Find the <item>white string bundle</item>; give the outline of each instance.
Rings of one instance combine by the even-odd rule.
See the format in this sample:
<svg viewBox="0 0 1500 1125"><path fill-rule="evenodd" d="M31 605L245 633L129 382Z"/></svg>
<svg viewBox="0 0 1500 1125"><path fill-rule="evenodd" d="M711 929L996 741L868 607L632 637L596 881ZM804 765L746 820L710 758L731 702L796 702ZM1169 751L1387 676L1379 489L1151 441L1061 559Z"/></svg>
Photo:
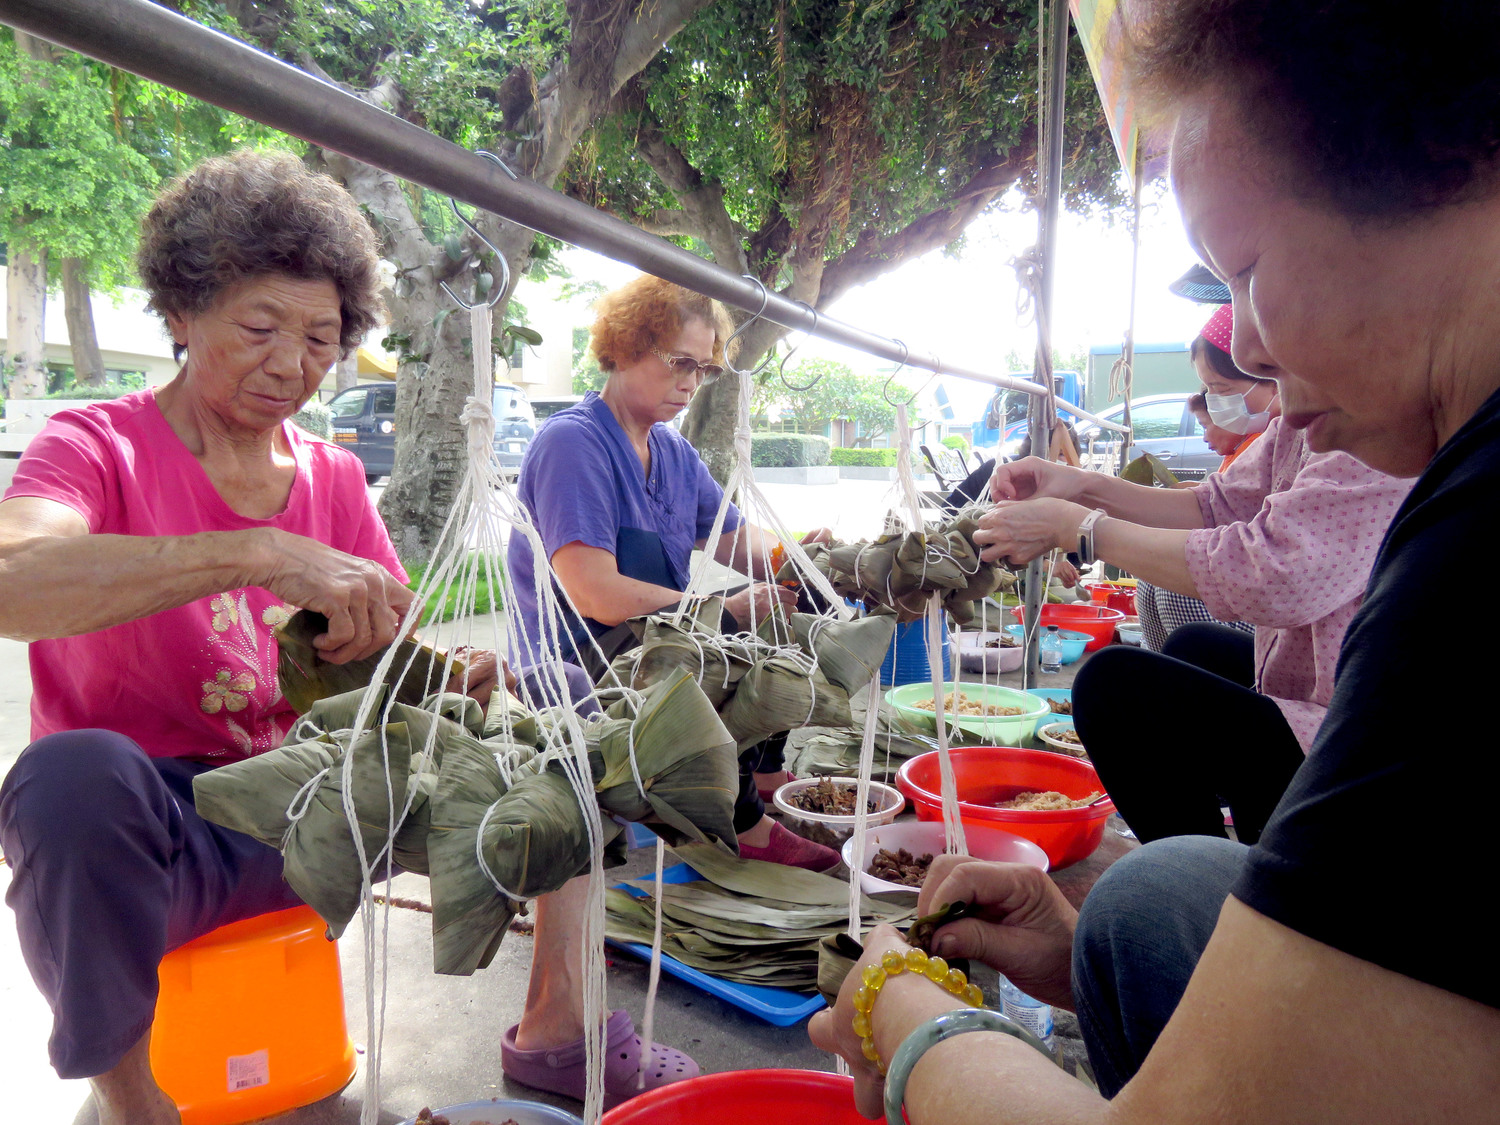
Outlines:
<svg viewBox="0 0 1500 1125"><path fill-rule="evenodd" d="M469 614L426 628L424 639L435 648L488 647L512 664L536 654L557 652L563 635L563 605L577 612L564 592L560 602L540 535L510 482L501 474L494 452L492 325L489 307L481 303L470 311L475 388L461 414L467 433L467 463L456 501L433 550L432 559L402 629L414 629L429 603L472 605L482 577L501 605L488 622L487 637L475 637L485 625ZM552 733L552 753L570 782L587 828L591 858L581 940L586 1072L584 1119L592 1125L602 1117L603 1100L605 1015L603 829L592 783L582 722L571 707L563 707ZM393 828L377 855L367 855L352 798L352 755L343 761L344 807L362 870L360 919L365 949L365 988L369 1046L361 1124L374 1125L380 1110L380 1068L385 1022L389 925L389 901L379 928L371 884L394 874L392 851L394 829L408 813L417 785L398 795L389 768L389 750L382 731L382 750L386 756L387 809ZM506 533L523 537L533 561L539 635L533 636L519 616L502 608L516 605L510 574L497 560L506 546ZM380 691L373 687L364 697L356 715L351 741L389 720L394 692L377 708ZM561 662L542 660L538 688L549 703L570 702ZM375 685L387 680L399 649L391 645L375 671ZM433 723L424 746L423 770L429 770L438 727ZM501 780L508 779L512 763L496 756ZM475 856L499 892L513 896ZM400 675L409 674L418 656L413 648ZM507 716L501 737L514 740ZM467 669L461 687L469 688Z"/></svg>

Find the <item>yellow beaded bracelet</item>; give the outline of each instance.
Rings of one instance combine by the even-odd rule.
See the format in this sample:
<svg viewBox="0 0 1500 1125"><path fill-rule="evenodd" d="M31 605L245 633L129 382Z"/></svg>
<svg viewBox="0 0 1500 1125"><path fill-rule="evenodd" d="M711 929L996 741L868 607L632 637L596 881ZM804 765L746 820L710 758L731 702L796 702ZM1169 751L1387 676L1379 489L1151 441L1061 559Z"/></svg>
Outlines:
<svg viewBox="0 0 1500 1125"><path fill-rule="evenodd" d="M891 949L884 954L879 965L870 965L863 970L861 984L854 997L855 1014L852 1021L853 1031L861 1038L863 1057L876 1064L883 1076L886 1070L874 1043L872 1014L875 1001L890 977L909 971L923 976L937 984L972 1008L983 1007L983 992L977 985L971 984L961 970L950 968L942 957L928 955L920 949L910 949L904 954Z"/></svg>

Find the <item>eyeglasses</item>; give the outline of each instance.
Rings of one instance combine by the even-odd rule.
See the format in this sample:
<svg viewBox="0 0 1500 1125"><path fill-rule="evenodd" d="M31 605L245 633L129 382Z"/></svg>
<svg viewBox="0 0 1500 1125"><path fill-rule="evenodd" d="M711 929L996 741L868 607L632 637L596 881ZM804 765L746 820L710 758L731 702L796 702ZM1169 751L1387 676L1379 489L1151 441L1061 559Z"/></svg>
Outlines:
<svg viewBox="0 0 1500 1125"><path fill-rule="evenodd" d="M710 362L701 362L691 357L674 355L661 351L653 345L649 350L667 366L673 375L680 377L686 375L699 374L701 386L713 383L723 372L724 368L718 364Z"/></svg>

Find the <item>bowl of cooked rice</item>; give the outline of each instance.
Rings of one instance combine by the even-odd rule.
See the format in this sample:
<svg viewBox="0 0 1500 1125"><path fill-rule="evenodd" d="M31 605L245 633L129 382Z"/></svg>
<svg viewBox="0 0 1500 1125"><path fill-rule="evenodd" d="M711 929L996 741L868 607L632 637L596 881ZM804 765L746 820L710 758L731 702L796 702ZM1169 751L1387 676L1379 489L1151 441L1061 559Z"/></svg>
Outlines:
<svg viewBox="0 0 1500 1125"><path fill-rule="evenodd" d="M1031 737L1039 720L1051 712L1047 701L1024 691L992 684L945 682L942 686L945 724L983 742L1018 747ZM903 719L936 730L936 694L930 681L894 687L886 693L885 700Z"/></svg>
<svg viewBox="0 0 1500 1125"><path fill-rule="evenodd" d="M1102 840L1107 820L1114 809L1091 762L1046 750L999 746L956 748L950 751L961 821L1005 830L1032 840L1044 850L1054 870L1089 857ZM898 772L897 786L913 803L919 820L942 820L939 753L934 751L909 759Z"/></svg>

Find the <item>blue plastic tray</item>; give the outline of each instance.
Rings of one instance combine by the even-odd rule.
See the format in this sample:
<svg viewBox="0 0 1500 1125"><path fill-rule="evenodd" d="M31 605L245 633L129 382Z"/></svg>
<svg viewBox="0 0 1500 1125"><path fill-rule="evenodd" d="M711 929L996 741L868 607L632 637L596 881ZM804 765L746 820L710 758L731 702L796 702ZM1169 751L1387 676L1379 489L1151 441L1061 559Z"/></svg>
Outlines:
<svg viewBox="0 0 1500 1125"><path fill-rule="evenodd" d="M663 952L661 963L663 971L689 983L775 1026L791 1026L806 1019L827 1005L820 994L799 992L787 989L736 983L715 977L684 964ZM667 883L685 883L702 880L702 876L684 862L664 868L663 881ZM607 939L607 943L649 962L651 957L650 945ZM626 883L617 887L637 897L647 897L645 892Z"/></svg>
<svg viewBox="0 0 1500 1125"><path fill-rule="evenodd" d="M1072 691L1068 689L1054 689L1042 687L1027 688L1028 693L1045 699L1072 700ZM1037 728L1056 722L1065 722L1072 725L1073 721L1072 715L1059 715L1055 714L1045 715L1037 721ZM1051 749L1034 734L1028 744L1034 748Z"/></svg>

